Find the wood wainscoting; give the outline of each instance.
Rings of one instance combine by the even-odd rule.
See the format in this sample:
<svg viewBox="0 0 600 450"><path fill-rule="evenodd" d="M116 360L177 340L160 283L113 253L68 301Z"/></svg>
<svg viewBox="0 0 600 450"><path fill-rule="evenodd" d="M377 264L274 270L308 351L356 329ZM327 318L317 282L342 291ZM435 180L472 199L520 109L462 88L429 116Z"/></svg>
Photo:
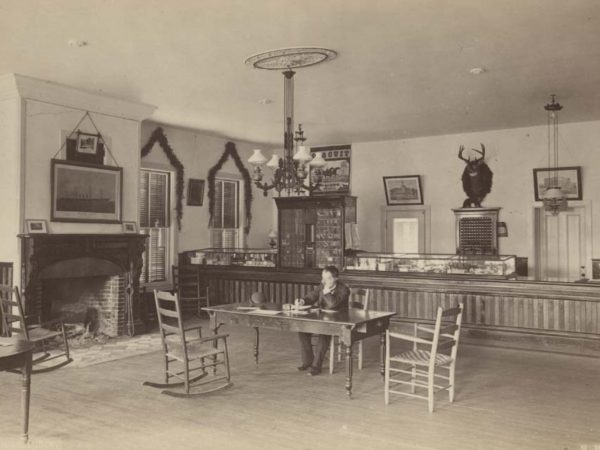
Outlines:
<svg viewBox="0 0 600 450"><path fill-rule="evenodd" d="M571 353L600 355L600 285L589 283L557 283L510 280L483 279L474 277L454 276L441 277L380 274L354 272L341 274L341 280L352 288L361 287L371 289L370 305L371 309L397 312L396 322L433 320L437 305L448 307L462 301L465 307L463 319L465 338L469 341L549 350ZM292 302L317 286L320 280L320 272L275 269L216 267L189 265L196 268L209 285L211 304L229 303L248 300L253 291L262 291L270 301L278 303Z"/></svg>

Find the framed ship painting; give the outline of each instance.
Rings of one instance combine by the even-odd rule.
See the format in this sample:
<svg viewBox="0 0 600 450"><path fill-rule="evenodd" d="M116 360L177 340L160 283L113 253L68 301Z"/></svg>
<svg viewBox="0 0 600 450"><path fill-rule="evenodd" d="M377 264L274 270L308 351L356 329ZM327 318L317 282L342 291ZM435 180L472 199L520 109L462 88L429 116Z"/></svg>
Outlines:
<svg viewBox="0 0 600 450"><path fill-rule="evenodd" d="M327 163L325 167L321 168L310 167L310 179L313 184L320 178L319 187L311 193L311 195L328 194L346 194L350 193L351 145L341 145L318 147L311 148L311 153L314 158L319 152L323 158Z"/></svg>
<svg viewBox="0 0 600 450"><path fill-rule="evenodd" d="M52 159L51 164L51 221L62 222L121 223L122 201L122 167L100 166L69 161Z"/></svg>
<svg viewBox="0 0 600 450"><path fill-rule="evenodd" d="M420 176L418 175L410 175L408 176L389 176L383 177L384 186L387 204L388 206L397 205L423 205L423 200Z"/></svg>

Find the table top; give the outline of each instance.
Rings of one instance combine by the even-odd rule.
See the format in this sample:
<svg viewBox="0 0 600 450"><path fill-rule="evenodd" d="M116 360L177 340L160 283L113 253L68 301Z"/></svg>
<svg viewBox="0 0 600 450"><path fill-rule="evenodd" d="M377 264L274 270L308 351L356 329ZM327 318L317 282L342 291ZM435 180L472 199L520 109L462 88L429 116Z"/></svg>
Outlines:
<svg viewBox="0 0 600 450"><path fill-rule="evenodd" d="M0 337L0 359L14 356L32 351L35 345L25 340L14 338L8 338Z"/></svg>
<svg viewBox="0 0 600 450"><path fill-rule="evenodd" d="M377 311L365 311L361 309L351 308L336 311L322 310L290 311L284 311L281 304L267 303L258 306L252 305L248 302L237 303L217 305L208 307L201 308L206 311L225 313L240 315L249 315L263 317L271 317L284 320L293 320L319 322L330 322L342 324L355 325L381 319L387 319L396 314L395 312ZM247 309L253 307L257 309Z"/></svg>

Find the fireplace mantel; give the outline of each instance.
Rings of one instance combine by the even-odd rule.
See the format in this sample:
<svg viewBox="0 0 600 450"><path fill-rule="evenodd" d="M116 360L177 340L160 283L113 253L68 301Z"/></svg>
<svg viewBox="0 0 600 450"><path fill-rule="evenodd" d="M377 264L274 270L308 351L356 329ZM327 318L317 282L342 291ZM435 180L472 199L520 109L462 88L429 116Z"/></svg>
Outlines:
<svg viewBox="0 0 600 450"><path fill-rule="evenodd" d="M39 309L41 299L35 298L39 290L40 276L43 270L55 263L80 258L92 258L109 261L119 267L126 276L126 292L128 312L128 333L132 335L142 332L143 324L140 313L139 279L143 263L143 253L147 236L138 234L24 234L18 236L21 240L21 288L25 295L26 302L25 307L28 312Z"/></svg>

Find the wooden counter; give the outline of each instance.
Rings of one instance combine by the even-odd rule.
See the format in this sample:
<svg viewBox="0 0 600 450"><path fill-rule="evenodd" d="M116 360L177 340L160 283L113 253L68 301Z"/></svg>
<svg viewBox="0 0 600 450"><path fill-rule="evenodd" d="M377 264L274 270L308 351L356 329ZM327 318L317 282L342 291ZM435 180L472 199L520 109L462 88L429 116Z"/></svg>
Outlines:
<svg viewBox="0 0 600 450"><path fill-rule="evenodd" d="M529 347L528 340L551 350L564 351L571 353L594 353L600 350L600 285L591 283L561 283L490 279L458 275L439 276L398 274L349 271L341 274L340 279L350 287L371 288L370 308L375 310L396 311L396 320L433 319L438 304L451 305L463 300L465 308L463 323L471 338L510 341L512 346ZM295 298L303 295L320 281L320 271L265 268L210 266L189 265L210 285L211 304L228 303L247 300L253 291L261 290L273 302L290 302ZM565 344L571 338L571 344Z"/></svg>

